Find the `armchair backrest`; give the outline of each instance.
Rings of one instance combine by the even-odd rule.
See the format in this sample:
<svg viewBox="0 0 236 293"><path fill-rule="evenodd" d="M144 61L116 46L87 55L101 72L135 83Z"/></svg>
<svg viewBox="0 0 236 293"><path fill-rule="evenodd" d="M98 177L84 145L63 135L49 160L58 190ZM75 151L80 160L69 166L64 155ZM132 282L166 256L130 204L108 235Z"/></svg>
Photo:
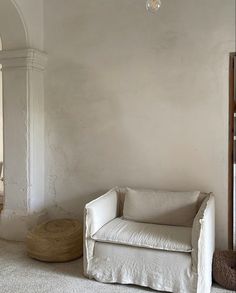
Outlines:
<svg viewBox="0 0 236 293"><path fill-rule="evenodd" d="M166 191L144 190L133 190L129 188L117 188L117 191L119 199L119 215L124 217L126 219L135 221L165 225L186 226L191 227L194 219L203 200L207 194L201 193L196 191L194 192L170 192Z"/></svg>

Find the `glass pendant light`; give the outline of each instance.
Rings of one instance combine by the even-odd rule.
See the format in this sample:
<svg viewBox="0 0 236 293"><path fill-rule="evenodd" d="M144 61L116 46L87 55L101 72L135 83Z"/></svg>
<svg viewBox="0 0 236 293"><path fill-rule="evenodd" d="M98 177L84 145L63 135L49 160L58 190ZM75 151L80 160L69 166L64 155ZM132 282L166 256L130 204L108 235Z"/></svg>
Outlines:
<svg viewBox="0 0 236 293"><path fill-rule="evenodd" d="M157 12L161 6L161 0L147 0L146 4L146 8L148 12L149 11L153 13Z"/></svg>

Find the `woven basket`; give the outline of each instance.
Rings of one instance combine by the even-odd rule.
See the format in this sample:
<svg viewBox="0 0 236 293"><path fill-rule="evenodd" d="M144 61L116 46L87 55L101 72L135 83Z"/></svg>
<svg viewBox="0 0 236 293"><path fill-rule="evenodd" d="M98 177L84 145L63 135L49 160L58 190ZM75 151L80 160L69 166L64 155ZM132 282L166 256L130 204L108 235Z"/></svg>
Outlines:
<svg viewBox="0 0 236 293"><path fill-rule="evenodd" d="M224 288L229 289L227 290L232 290L236 293L236 251L217 251L214 253L213 264L213 277L215 281L216 282Z"/></svg>
<svg viewBox="0 0 236 293"><path fill-rule="evenodd" d="M44 223L35 227L32 231L28 233L26 242L28 255L33 258L41 261L52 262L64 262L74 260L82 256L83 250L83 241L82 239L83 235L82 226L80 222L76 220L68 219L59 219Z"/></svg>

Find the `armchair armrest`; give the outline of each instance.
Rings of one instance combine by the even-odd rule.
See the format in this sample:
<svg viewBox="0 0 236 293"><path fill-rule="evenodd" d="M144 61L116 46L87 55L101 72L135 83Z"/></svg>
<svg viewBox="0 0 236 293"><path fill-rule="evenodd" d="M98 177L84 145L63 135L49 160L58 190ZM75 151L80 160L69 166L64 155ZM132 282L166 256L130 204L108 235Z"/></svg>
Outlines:
<svg viewBox="0 0 236 293"><path fill-rule="evenodd" d="M113 219L117 217L118 213L118 196L116 190L117 189L112 189L105 194L96 199L89 203L85 206L85 222L88 234L91 236L97 232L100 228Z"/></svg>
<svg viewBox="0 0 236 293"><path fill-rule="evenodd" d="M192 234L192 245L193 249L192 254L192 267L193 271L197 274L198 278L197 287L197 292L201 292L210 293L212 281L212 261L213 255L215 248L215 200L213 194L209 194L203 201L199 210L195 218L193 223Z"/></svg>
<svg viewBox="0 0 236 293"><path fill-rule="evenodd" d="M84 271L85 275L89 276L89 260L93 257L93 253L94 245L95 241L91 238L100 228L110 221L118 216L118 194L115 187L109 191L105 194L96 199L89 203L85 206L84 215Z"/></svg>

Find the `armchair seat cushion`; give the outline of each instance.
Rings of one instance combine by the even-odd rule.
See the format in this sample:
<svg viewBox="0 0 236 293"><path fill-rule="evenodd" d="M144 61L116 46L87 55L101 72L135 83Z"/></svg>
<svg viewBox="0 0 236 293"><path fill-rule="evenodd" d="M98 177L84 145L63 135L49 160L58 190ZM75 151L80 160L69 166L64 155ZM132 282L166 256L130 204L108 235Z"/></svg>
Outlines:
<svg viewBox="0 0 236 293"><path fill-rule="evenodd" d="M188 253L192 251L191 238L192 228L188 227L174 226L161 225L137 222L126 220L122 218L115 218L115 219L106 224L91 237L98 242L103 242L110 243L147 248Z"/></svg>

